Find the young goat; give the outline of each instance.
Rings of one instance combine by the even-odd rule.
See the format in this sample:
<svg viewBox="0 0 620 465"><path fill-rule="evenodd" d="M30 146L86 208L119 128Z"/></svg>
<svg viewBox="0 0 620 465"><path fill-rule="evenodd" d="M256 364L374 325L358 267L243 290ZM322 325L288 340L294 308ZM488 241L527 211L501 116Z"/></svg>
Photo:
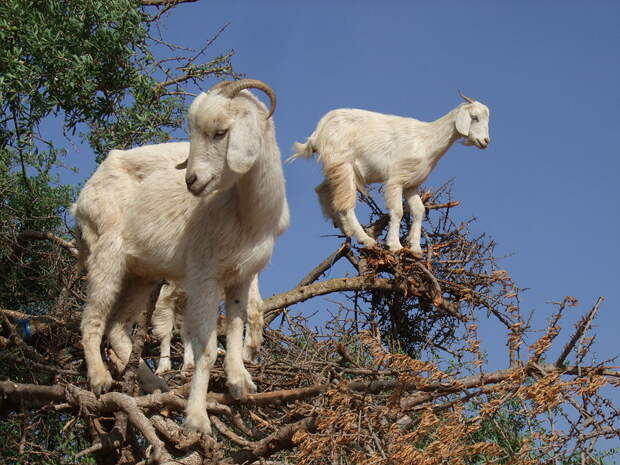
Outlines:
<svg viewBox="0 0 620 465"><path fill-rule="evenodd" d="M422 255L420 243L421 225L425 209L417 191L440 159L457 139L464 138L464 145L475 145L482 149L489 145L488 125L490 112L487 106L461 94L467 103L460 105L446 115L433 122L424 122L411 118L388 115L357 109L340 109L329 112L320 120L315 130L305 144L294 143L294 153L289 160L301 157L310 158L313 153L318 153L326 180L316 188L324 215L332 220L349 237L355 237L364 247L373 247L377 242L364 231L355 214L356 189L365 193L365 185L372 183L383 183L385 187L385 201L390 214L389 230L386 242L389 249L395 251L402 249L399 227L403 212L402 201L403 193L413 217L413 221L408 239L412 251L417 257Z"/></svg>
<svg viewBox="0 0 620 465"><path fill-rule="evenodd" d="M184 355L182 371L186 372L193 368L194 357L189 338L183 316L185 309L187 296L178 285L170 283L162 285L158 299L151 320L153 333L160 342L160 357L155 374L162 374L171 370L171 344L174 328L179 329L184 348Z"/></svg>
<svg viewBox="0 0 620 465"><path fill-rule="evenodd" d="M271 116L275 106L275 93L265 84L257 80L245 79L236 82L220 83L196 97L189 110L190 142L152 145L125 151L112 151L84 187L76 204L75 215L82 232L81 251L87 262L89 284L87 301L82 318L82 338L91 386L97 394L110 388L112 379L102 360L100 346L104 332L121 360L126 364L131 350L130 325L144 308L153 285L164 278L180 283L187 294L187 305L184 318L194 355L194 371L186 412L186 425L207 434L211 434L211 425L205 408L210 370L216 358L216 332L219 300L225 295L227 347L224 365L229 391L235 399L257 390L242 360L243 333L252 281L270 260L276 238L288 227L289 217L281 160ZM249 92L248 88L260 89L270 96L271 111Z"/></svg>
<svg viewBox="0 0 620 465"><path fill-rule="evenodd" d="M187 331L187 327L184 323L184 315L187 299L186 293L179 286L172 283L167 283L162 286L151 320L153 333L160 342L160 357L155 374L162 374L171 370L171 344L174 328L179 329L184 348L184 354L182 371L187 372L193 368L194 357ZM243 349L243 361L252 361L260 349L263 339L263 330L264 322L262 310L262 300L258 286L257 276L252 282L249 298L246 331ZM218 317L217 336L225 335L226 331L225 321Z"/></svg>

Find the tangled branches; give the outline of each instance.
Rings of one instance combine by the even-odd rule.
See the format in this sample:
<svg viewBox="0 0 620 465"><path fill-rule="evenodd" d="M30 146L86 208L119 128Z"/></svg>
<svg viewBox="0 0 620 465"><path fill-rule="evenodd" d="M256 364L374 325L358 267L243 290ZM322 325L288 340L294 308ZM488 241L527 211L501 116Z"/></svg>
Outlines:
<svg viewBox="0 0 620 465"><path fill-rule="evenodd" d="M36 463L86 463L93 456L97 463L116 463L241 464L257 462L315 464L443 464L506 463L522 465L544 463L603 463L597 440L618 436L618 410L605 395L608 389L620 385L620 374L610 361L592 362L592 323L603 302L600 298L561 345L561 320L567 309L577 304L571 297L559 302L541 336L528 341L532 328L520 317L517 287L493 259L493 242L484 237L470 238L468 223L454 224L448 211L457 205L447 189L423 196L429 210L425 259L416 261L406 250L396 254L382 249L356 250L346 241L320 263L293 289L265 300L264 310L270 326L265 332L265 343L256 364L247 364L259 391L240 402L228 396L220 357L213 370L207 409L216 432L212 438L185 431L181 425L189 386L187 376L175 369L165 375L169 391L142 395L137 387L137 362L117 374L114 391L97 397L88 390L77 329L77 306L67 305L67 312L35 317L3 309L0 366L0 426L7 438L2 450L9 463L19 463L26 455ZM489 367L481 350L477 323L488 315L501 327L507 348L507 367ZM293 305L321 295L344 294L345 298L321 331L312 330L303 315L295 315ZM154 362L158 354L142 320L131 359ZM327 270L344 258L351 266L355 275L321 280ZM380 235L382 218L378 208L370 228ZM178 342L172 356L175 368L182 362L182 346ZM79 284L72 288L73 299L81 296Z"/></svg>

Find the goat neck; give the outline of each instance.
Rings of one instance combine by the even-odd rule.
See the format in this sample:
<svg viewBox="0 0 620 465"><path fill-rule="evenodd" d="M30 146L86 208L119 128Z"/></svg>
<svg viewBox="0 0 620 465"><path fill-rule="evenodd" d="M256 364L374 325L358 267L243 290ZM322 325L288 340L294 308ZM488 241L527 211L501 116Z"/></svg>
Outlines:
<svg viewBox="0 0 620 465"><path fill-rule="evenodd" d="M427 135L429 142L429 147L430 151L429 155L434 166L438 161L447 151L451 147L453 143L461 137L456 128L455 124L456 118L459 108L457 107L445 115L434 121L428 123L427 128Z"/></svg>

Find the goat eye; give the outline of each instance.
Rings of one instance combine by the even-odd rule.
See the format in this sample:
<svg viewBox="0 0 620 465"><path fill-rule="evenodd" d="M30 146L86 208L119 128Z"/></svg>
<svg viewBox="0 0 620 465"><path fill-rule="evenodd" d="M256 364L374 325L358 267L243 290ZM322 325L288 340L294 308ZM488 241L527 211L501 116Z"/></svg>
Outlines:
<svg viewBox="0 0 620 465"><path fill-rule="evenodd" d="M226 129L224 130L220 130L216 131L214 135L214 139L220 139L224 137L227 134L228 130Z"/></svg>

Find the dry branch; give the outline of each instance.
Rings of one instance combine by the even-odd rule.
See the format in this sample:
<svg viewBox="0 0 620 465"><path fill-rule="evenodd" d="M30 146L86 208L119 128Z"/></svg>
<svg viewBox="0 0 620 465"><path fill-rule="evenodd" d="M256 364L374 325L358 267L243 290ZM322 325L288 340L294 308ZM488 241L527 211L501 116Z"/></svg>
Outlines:
<svg viewBox="0 0 620 465"><path fill-rule="evenodd" d="M298 287L292 290L272 297L265 300L263 304L263 310L268 318L273 319L270 313L296 303L303 302L311 298L337 292L368 290L381 290L401 293L405 295L421 296L427 292L424 286L418 283L412 281L406 282L397 282L382 278L358 276L353 278L336 278L329 280ZM458 304L444 301L438 306L443 310L462 321L466 321L465 317L458 312Z"/></svg>
<svg viewBox="0 0 620 465"><path fill-rule="evenodd" d="M604 297L599 297L592 309L581 319L577 326L576 332L573 335L556 361L556 365L562 365L567 357L573 349L578 341L581 339L591 324L604 300Z"/></svg>
<svg viewBox="0 0 620 465"><path fill-rule="evenodd" d="M344 242L335 252L331 254L302 279L296 287L300 287L308 285L316 281L323 274L329 269L341 258L350 250L350 245L348 242Z"/></svg>
<svg viewBox="0 0 620 465"><path fill-rule="evenodd" d="M26 382L0 381L0 412L8 421L18 413L16 451L26 453L40 451L28 443L34 436L28 421L42 426L50 415L63 416L62 433L79 428L89 428L91 444L72 457L78 463L89 454L99 464L146 464L149 459L172 465L251 463L259 460L302 465L328 465L332 463L364 463L368 465L395 463L437 465L451 461L462 463L507 463L526 465L583 457L596 459L595 440L618 434L620 417L612 401L603 396L602 386L620 386L620 374L610 361L587 364L585 358L592 347L593 320L602 304L600 298L577 326L555 363L544 363L554 342L561 341L560 310L542 336L530 346L532 328L519 316L518 289L504 270L498 270L492 254L494 242L467 234L468 223L452 224L447 211L459 203L428 192L423 195L429 214L424 262L415 258L406 250L396 254L378 247L360 250L345 242L307 274L297 287L263 301L268 322L289 305L343 291L351 307L342 304L320 332L309 328L304 316L286 312L280 327L269 330L257 364L246 364L259 390L240 401L229 396L221 357L212 369L207 406L218 444L182 427L189 385L185 376L174 370L165 375L171 391L138 395L132 377L157 356L156 345L146 330L149 317L146 311L138 330L124 381L113 386L121 391L95 396L86 385L76 322L80 315L78 305L54 314L57 318L32 316L13 310L0 310L2 324L0 365L3 375ZM490 371L483 363L475 328L478 320L489 315L507 336L512 359L509 368ZM316 281L343 256L359 275ZM546 416L565 415L567 433L542 426ZM374 205L371 229L379 236L385 225L381 211ZM501 418L524 418L526 426L502 425ZM26 319L33 338L20 337L18 325ZM173 364L181 363L182 349L180 343L173 347ZM567 367L566 358L575 350L577 360ZM50 460L67 458L49 450ZM478 439L490 427L494 435ZM517 348L531 347L526 357ZM154 293L149 306L151 311L156 298ZM35 239L55 240L43 235ZM566 299L561 306L575 301Z"/></svg>
<svg viewBox="0 0 620 465"><path fill-rule="evenodd" d="M173 6L177 4L188 3L192 3L197 1L199 0L141 0L141 5L146 6Z"/></svg>
<svg viewBox="0 0 620 465"><path fill-rule="evenodd" d="M73 241L67 241L49 232L43 232L27 230L19 234L18 239L29 240L46 240L51 242L65 249L71 253L74 257L78 258L78 249Z"/></svg>
<svg viewBox="0 0 620 465"><path fill-rule="evenodd" d="M247 449L239 451L232 456L232 460L236 463L243 464L247 464L252 463L262 458L268 457L281 450L294 448L295 444L292 440L294 434L300 431L314 431L316 420L314 417L309 417L283 427L257 443L252 449Z"/></svg>

